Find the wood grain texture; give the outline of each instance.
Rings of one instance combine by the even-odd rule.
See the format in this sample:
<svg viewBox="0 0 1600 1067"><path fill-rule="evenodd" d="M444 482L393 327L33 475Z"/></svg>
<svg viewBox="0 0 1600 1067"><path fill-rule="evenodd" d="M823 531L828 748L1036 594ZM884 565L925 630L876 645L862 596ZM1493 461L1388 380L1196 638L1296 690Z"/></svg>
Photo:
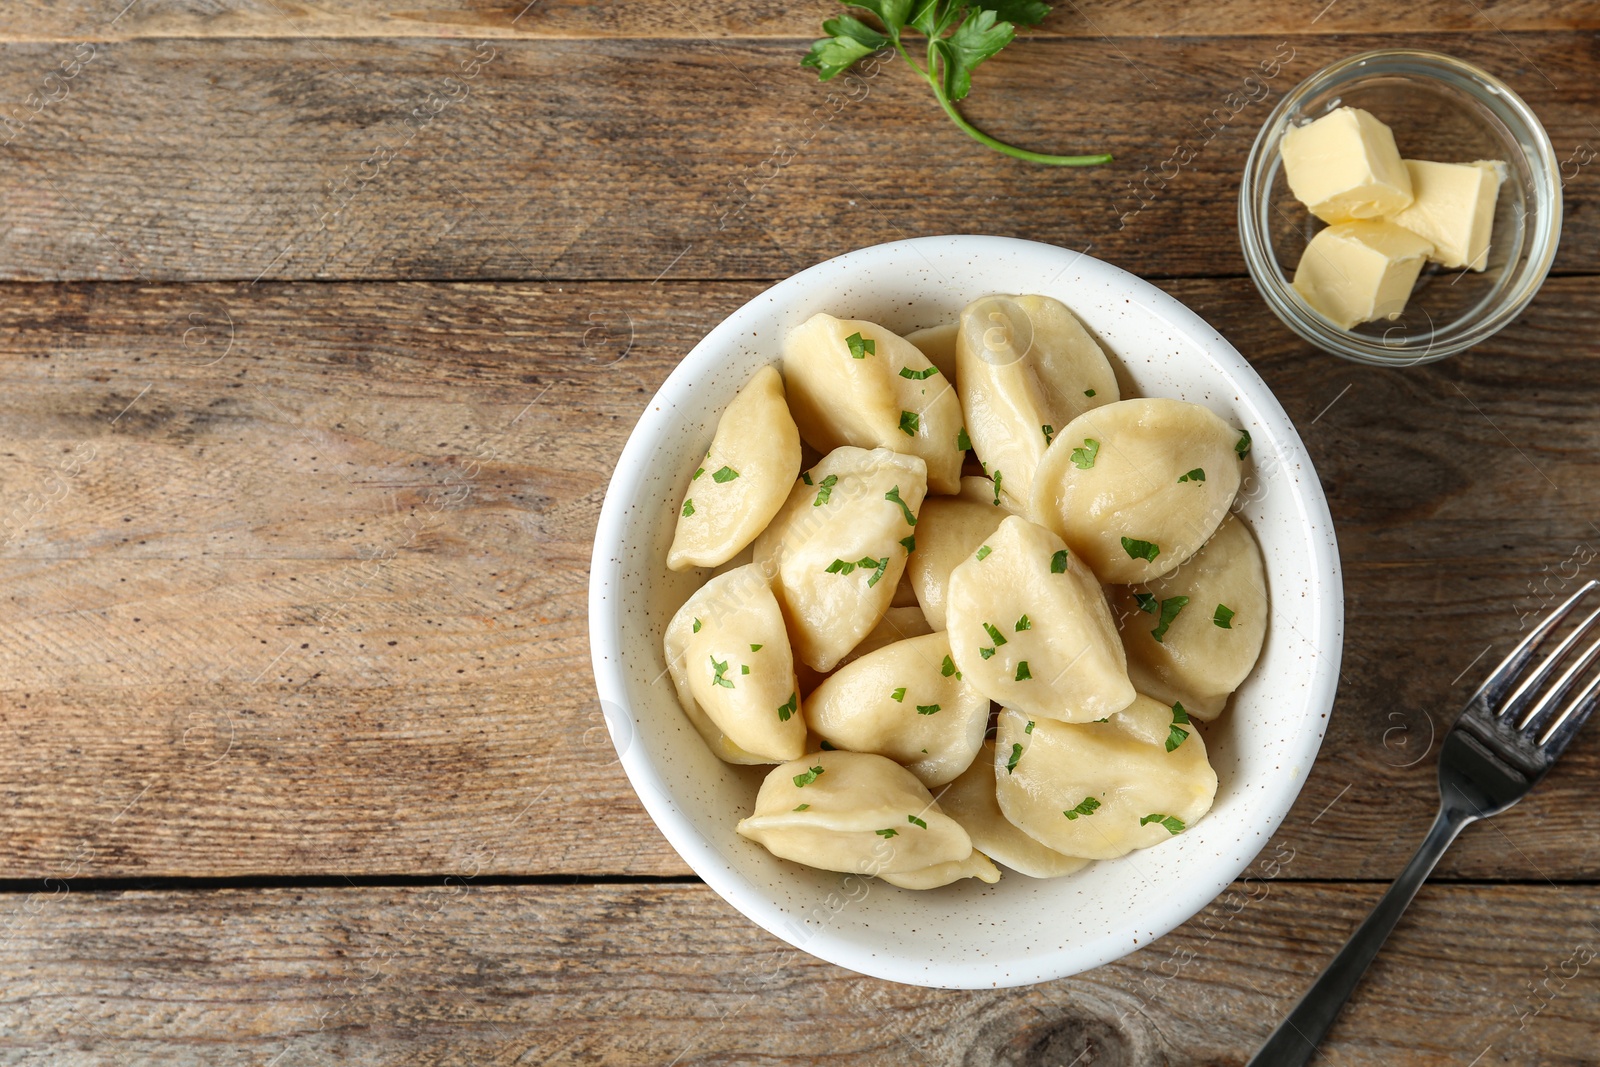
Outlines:
<svg viewBox="0 0 1600 1067"><path fill-rule="evenodd" d="M0 1062L142 1065L347 1064L802 1064L1011 1066L1242 1064L1378 894L1377 886L1254 883L1144 950L1084 976L1016 990L928 991L864 978L793 951L746 921L703 886L479 887L468 882L430 888L80 894L64 890L6 901L0 967L9 977L0 1001ZM1595 887L1425 887L1318 1057L1350 1067L1461 1067L1475 1054L1494 1064L1561 1067L1591 1064L1600 1020Z"/></svg>
<svg viewBox="0 0 1600 1067"><path fill-rule="evenodd" d="M705 39L736 36L808 39L818 34L820 22L838 10L829 0L792 4L769 2L682 4L672 0L596 3L591 0L479 0L406 9L364 0L324 0L313 5L280 0L245 0L224 6L184 0L146 0L108 5L79 0L57 3L24 0L10 9L0 40L124 40L145 37L486 37L531 38L644 37L662 39ZM1536 0L1486 0L1477 6L1438 0L1397 7L1379 0L1345 0L1265 6L1250 0L1224 0L1215 4L1149 3L1136 0L1087 0L1058 4L1052 16L1032 33L1037 36L1094 37L1362 32L1381 25L1389 32L1569 30L1600 28L1600 5L1590 0L1553 6Z"/></svg>
<svg viewBox="0 0 1600 1067"><path fill-rule="evenodd" d="M11 508L0 522L0 703L4 865L13 877L409 873L671 875L687 870L647 820L615 764L591 686L584 614L590 540L611 467L639 411L685 350L761 286L747 282L0 286L0 493ZM1342 689L1323 752L1278 838L1299 852L1294 878L1389 878L1402 866L1434 810L1433 740L1485 669L1514 642L1540 606L1600 566L1600 535L1591 523L1600 475L1600 382L1591 374L1600 279L1554 279L1521 321L1469 356L1405 372L1369 370L1308 351L1267 315L1247 280L1166 282L1250 357L1286 406L1329 493L1345 563L1348 628ZM1600 734L1589 731L1536 793L1511 813L1469 832L1441 864L1444 878L1595 879L1600 871L1589 784L1600 770Z"/></svg>
<svg viewBox="0 0 1600 1067"><path fill-rule="evenodd" d="M873 76L823 85L797 64L797 43L767 40L468 41L409 38L230 40L222 56L210 40L154 39L92 45L17 43L0 46L0 136L8 193L0 208L0 276L21 279L538 279L777 278L853 247L925 233L978 232L1030 237L1099 254L1145 276L1243 275L1235 224L1237 182L1249 145L1275 97L1328 61L1395 40L1371 35L1039 40L984 64L968 115L993 133L1037 149L1113 151L1112 166L1068 171L1002 158L960 135L910 73L890 61ZM1559 272L1600 272L1596 104L1592 33L1490 33L1409 35L1408 43L1454 53L1504 75L1541 116L1569 175Z"/></svg>

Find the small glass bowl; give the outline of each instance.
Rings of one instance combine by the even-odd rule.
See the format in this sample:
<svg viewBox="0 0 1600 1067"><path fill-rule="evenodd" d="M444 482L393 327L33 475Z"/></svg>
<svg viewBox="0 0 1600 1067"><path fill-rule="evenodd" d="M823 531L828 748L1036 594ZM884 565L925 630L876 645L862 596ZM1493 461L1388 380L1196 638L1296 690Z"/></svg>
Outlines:
<svg viewBox="0 0 1600 1067"><path fill-rule="evenodd" d="M1559 166L1547 133L1526 103L1501 81L1473 65L1442 54L1406 49L1369 51L1326 66L1287 94L1267 118L1250 151L1240 189L1239 228L1244 257L1253 280L1272 311L1301 338L1330 353L1373 365L1406 366L1438 360L1471 347L1511 323L1540 289L1556 253L1563 218ZM1460 163L1499 159L1508 165L1497 203L1486 270L1479 272L1426 266L1401 317L1342 329L1310 308L1289 282L1309 239L1325 225L1294 198L1283 179L1279 144L1287 129L1313 121L1341 106L1361 107L1391 127L1403 157Z"/></svg>

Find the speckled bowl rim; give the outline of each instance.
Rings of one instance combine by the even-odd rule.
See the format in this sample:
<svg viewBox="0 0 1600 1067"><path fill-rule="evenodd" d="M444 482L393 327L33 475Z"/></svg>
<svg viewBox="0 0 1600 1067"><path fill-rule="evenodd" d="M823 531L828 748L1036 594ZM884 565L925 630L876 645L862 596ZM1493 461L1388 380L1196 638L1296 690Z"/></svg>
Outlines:
<svg viewBox="0 0 1600 1067"><path fill-rule="evenodd" d="M990 988L1045 982L1106 964L1150 943L1198 913L1244 870L1268 841L1299 794L1321 744L1336 691L1343 630L1343 589L1337 543L1324 493L1292 423L1265 383L1231 344L1179 301L1126 271L1079 252L1017 239L974 234L918 238L862 248L820 263L772 286L732 313L690 351L646 406L618 460L596 528L589 594L591 652L598 695L620 763L649 815L680 856L711 888L756 924L797 948L860 973L909 984L948 988ZM1056 279L1073 270L1080 283L1105 287L1151 313L1204 354L1227 392L1251 414L1250 427L1257 453L1266 451L1296 471L1287 481L1314 579L1300 616L1312 654L1298 732L1285 739L1296 771L1259 784L1258 820L1235 828L1241 851L1196 861L1151 910L1086 942L1024 958L937 959L924 948L899 955L881 953L829 928L797 931L795 916L777 905L774 894L741 873L692 823L674 797L674 787L643 742L631 706L621 619L629 591L621 586L627 514L640 500L652 462L702 385L735 354L753 325L774 320L774 308L815 291L863 281L864 272L918 269L945 257L1033 256Z"/></svg>

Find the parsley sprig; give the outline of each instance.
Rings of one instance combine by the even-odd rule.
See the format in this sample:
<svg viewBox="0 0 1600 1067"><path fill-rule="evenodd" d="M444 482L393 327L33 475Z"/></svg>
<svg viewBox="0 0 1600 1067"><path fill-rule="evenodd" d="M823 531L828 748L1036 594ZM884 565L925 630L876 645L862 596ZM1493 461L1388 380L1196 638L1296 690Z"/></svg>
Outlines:
<svg viewBox="0 0 1600 1067"><path fill-rule="evenodd" d="M871 12L883 26L881 31L848 14L824 21L822 29L828 36L814 42L801 64L816 69L820 80L829 81L875 51L891 46L930 87L944 112L967 135L995 151L1030 162L1060 166L1089 166L1111 162L1110 154L1066 156L1037 153L1002 142L973 126L954 105L969 94L973 69L1014 40L1017 25L1037 26L1051 9L1039 0L983 0L978 5L954 0L851 0L845 6ZM926 37L925 66L919 66L910 56L902 33L911 28Z"/></svg>

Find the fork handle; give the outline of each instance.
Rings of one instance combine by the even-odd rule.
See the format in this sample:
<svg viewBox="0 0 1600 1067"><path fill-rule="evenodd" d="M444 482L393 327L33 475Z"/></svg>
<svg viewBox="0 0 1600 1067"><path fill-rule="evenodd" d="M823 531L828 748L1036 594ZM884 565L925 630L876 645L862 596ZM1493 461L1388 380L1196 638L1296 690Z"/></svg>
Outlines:
<svg viewBox="0 0 1600 1067"><path fill-rule="evenodd" d="M1412 899L1447 848L1474 816L1450 805L1443 805L1428 833L1409 864L1291 1012L1267 1040L1247 1067L1302 1067L1310 1062L1320 1043Z"/></svg>

